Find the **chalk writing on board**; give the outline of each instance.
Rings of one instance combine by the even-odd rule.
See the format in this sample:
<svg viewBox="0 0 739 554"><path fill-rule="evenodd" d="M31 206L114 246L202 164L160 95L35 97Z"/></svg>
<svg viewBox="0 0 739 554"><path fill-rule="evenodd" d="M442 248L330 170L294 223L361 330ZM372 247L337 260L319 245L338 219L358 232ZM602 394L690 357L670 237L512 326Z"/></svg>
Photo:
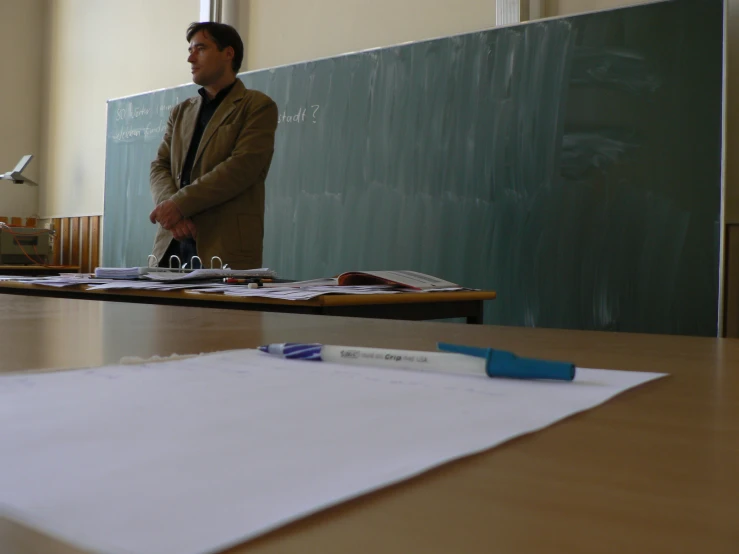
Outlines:
<svg viewBox="0 0 739 554"><path fill-rule="evenodd" d="M317 123L317 114L321 106L315 103L308 108L301 107L296 111L284 109L279 115L278 120L278 124L283 123L304 123L308 122Z"/></svg>
<svg viewBox="0 0 739 554"><path fill-rule="evenodd" d="M129 125L125 125L111 133L111 138L115 143L126 142L133 142L142 138L145 140L160 140L166 129L166 120L158 124L149 123L144 127L136 127Z"/></svg>
<svg viewBox="0 0 739 554"><path fill-rule="evenodd" d="M173 107L179 103L177 96L172 104L161 104L155 107L133 106L133 103L129 103L121 107L116 110L115 121L119 121L137 119L142 117L157 116L167 116Z"/></svg>

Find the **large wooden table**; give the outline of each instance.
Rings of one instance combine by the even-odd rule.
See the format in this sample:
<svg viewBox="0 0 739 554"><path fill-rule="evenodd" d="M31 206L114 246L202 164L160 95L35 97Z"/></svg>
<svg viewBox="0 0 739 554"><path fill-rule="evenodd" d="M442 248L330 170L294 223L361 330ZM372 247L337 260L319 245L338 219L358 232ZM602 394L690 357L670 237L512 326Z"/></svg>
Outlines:
<svg viewBox="0 0 739 554"><path fill-rule="evenodd" d="M468 324L483 324L484 301L496 298L496 293L492 291L466 291L354 295L350 294L324 295L313 299L297 301L269 298L228 296L220 294L179 291L135 290L118 289L108 290L90 290L89 285L78 285L63 288L9 281L0 281L0 294L15 294L64 298L166 305L209 307L228 309L354 317L413 320L428 320L464 318Z"/></svg>
<svg viewBox="0 0 739 554"><path fill-rule="evenodd" d="M736 554L739 550L739 340L461 325L445 323L394 321L116 303L0 295L0 372L96 366L116 362L123 357L199 353L290 340L434 350L437 340L504 348L532 357L571 359L582 367L668 372L670 376L631 390L596 408L486 452L454 462L413 479L308 517L228 552L265 553L492 553L691 553ZM38 538L45 552L78 552L72 549L55 548L27 531L27 544Z"/></svg>

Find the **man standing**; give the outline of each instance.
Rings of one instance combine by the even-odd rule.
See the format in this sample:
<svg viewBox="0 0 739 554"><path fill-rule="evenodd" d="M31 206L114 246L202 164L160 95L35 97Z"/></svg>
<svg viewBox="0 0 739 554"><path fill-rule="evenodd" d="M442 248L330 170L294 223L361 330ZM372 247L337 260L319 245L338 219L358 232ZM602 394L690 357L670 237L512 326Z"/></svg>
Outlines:
<svg viewBox="0 0 739 554"><path fill-rule="evenodd" d="M272 159L278 112L275 102L263 93L247 89L236 76L243 59L243 43L235 28L221 23L205 22L191 24L186 34L193 82L201 86L198 96L184 101L172 109L161 145L151 166L150 185L155 207L148 218L158 224L153 251L161 266L168 266L171 254L179 256L181 263L192 267L192 256L198 255L207 268L214 255L234 269L261 268L264 227L265 182Z"/></svg>

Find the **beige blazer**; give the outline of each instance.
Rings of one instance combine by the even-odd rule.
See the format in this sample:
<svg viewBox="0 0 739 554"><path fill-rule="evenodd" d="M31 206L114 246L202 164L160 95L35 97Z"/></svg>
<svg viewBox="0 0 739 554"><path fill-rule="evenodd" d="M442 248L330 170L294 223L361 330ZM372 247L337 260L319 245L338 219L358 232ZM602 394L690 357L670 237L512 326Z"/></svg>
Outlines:
<svg viewBox="0 0 739 554"><path fill-rule="evenodd" d="M168 198L176 203L185 218L192 218L197 230L197 251L205 267L209 267L212 256L218 256L233 269L261 268L264 227L265 180L273 157L278 111L274 101L260 91L248 90L239 79L218 107L204 131L193 163L190 185L180 189L180 176L196 124L202 99L199 95L184 101L172 109L164 136L150 170L150 186L155 206ZM157 225L153 254L160 260L173 238L170 232Z"/></svg>

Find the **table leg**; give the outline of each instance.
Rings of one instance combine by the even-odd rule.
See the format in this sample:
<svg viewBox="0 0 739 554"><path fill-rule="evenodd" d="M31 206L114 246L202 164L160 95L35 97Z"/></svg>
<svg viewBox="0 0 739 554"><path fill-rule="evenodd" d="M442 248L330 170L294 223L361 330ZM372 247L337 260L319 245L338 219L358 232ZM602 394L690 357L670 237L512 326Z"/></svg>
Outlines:
<svg viewBox="0 0 739 554"><path fill-rule="evenodd" d="M483 324L484 316L484 306L483 301L479 301L474 304L476 304L475 313L467 316L466 321L467 324L476 324L480 325Z"/></svg>

